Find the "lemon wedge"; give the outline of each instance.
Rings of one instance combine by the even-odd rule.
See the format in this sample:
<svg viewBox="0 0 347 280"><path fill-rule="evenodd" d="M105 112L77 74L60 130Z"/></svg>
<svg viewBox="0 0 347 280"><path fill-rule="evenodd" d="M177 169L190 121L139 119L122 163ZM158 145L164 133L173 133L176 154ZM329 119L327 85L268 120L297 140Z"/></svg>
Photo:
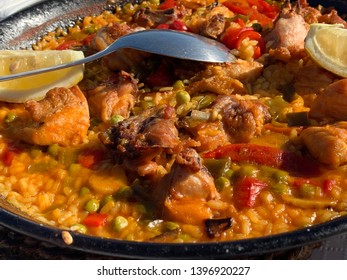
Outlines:
<svg viewBox="0 0 347 280"><path fill-rule="evenodd" d="M325 24L317 23L315 24L311 24L310 28L305 40L305 49L312 59L322 67L331 72L339 76L343 77L347 77L347 29L343 28L343 24Z"/></svg>
<svg viewBox="0 0 347 280"><path fill-rule="evenodd" d="M45 97L45 94L51 89L55 87L64 87L69 88L79 83L83 78L84 65L79 65L73 67L49 72L12 80L0 82L0 101L19 103L31 100L39 100ZM43 51L23 50L0 50L0 76L3 76L51 66L66 63L84 58L84 55L82 51L65 50L47 50Z"/></svg>

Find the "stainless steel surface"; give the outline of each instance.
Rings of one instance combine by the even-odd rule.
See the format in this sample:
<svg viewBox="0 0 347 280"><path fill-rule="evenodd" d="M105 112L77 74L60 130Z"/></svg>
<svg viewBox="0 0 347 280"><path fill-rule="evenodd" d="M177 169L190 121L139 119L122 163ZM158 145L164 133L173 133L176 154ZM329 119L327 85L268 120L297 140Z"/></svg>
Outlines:
<svg viewBox="0 0 347 280"><path fill-rule="evenodd" d="M167 30L145 30L132 33L121 37L102 51L87 57L83 59L64 64L43 68L33 70L0 77L0 81L4 81L47 72L70 67L86 63L103 57L120 49L127 48L134 49L151 53L182 59L205 62L213 62L217 63L230 62L234 61L235 57L231 54L226 46L214 40L198 35L190 33Z"/></svg>

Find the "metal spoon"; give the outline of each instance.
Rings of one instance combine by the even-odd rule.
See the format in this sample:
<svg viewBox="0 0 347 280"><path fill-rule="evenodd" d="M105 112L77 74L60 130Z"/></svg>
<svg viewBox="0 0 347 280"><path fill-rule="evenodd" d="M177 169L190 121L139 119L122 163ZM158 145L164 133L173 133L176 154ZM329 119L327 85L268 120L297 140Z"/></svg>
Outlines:
<svg viewBox="0 0 347 280"><path fill-rule="evenodd" d="M28 71L4 76L0 76L0 81L4 81L61 69L83 64L100 58L118 50L124 48L129 48L156 54L182 59L205 62L217 63L232 62L237 59L230 53L228 48L220 42L195 34L170 30L155 29L131 33L121 37L106 48L99 52L80 60L75 61L68 63Z"/></svg>

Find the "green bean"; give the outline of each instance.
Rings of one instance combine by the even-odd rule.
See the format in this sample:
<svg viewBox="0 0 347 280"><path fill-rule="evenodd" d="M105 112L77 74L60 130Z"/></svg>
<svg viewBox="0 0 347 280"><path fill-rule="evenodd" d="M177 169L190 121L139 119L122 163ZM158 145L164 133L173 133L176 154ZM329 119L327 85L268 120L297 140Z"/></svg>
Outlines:
<svg viewBox="0 0 347 280"><path fill-rule="evenodd" d="M206 95L202 97L199 101L196 109L199 110L206 108L211 105L213 101L214 101L216 97L213 95Z"/></svg>
<svg viewBox="0 0 347 280"><path fill-rule="evenodd" d="M255 166L249 165L242 165L239 170L236 171L236 176L239 177L256 177L259 171Z"/></svg>
<svg viewBox="0 0 347 280"><path fill-rule="evenodd" d="M206 159L204 160L204 164L207 168L213 177L216 178L220 177L225 175L226 171L229 170L231 163L230 159L229 158L227 159Z"/></svg>
<svg viewBox="0 0 347 280"><path fill-rule="evenodd" d="M271 177L277 182L282 183L287 183L289 179L289 175L288 172L280 170L276 170L272 175Z"/></svg>
<svg viewBox="0 0 347 280"><path fill-rule="evenodd" d="M168 222L165 223L165 227L169 230L174 230L179 228L180 227L178 223L177 225L177 223L168 221Z"/></svg>
<svg viewBox="0 0 347 280"><path fill-rule="evenodd" d="M117 124L118 123L123 120L124 120L124 117L120 115L113 115L110 120L110 124L113 125Z"/></svg>

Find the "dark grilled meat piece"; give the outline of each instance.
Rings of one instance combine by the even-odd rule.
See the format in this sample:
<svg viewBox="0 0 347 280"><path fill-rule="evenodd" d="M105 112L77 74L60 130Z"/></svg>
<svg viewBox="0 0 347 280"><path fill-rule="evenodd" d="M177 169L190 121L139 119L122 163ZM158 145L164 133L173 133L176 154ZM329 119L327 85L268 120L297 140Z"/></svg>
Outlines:
<svg viewBox="0 0 347 280"><path fill-rule="evenodd" d="M137 81L129 74L123 71L119 72L112 81L113 82L103 84L93 89L88 91L88 102L92 116L100 119L104 122L108 122L113 115L120 115L126 118L128 118L136 100L138 89L137 85Z"/></svg>
<svg viewBox="0 0 347 280"><path fill-rule="evenodd" d="M263 125L271 120L271 116L266 106L257 101L250 100L238 99L233 96L219 96L214 102L212 107L218 110L222 116L222 121L224 126L224 130L228 133L231 142L249 142L254 136L259 135L262 129Z"/></svg>
<svg viewBox="0 0 347 280"><path fill-rule="evenodd" d="M105 132L101 133L100 136L101 141L108 147L116 152L118 160L129 159L136 159L149 153L153 153L153 150L160 149L165 149L167 150L176 148L180 142L178 136L178 132L175 124L176 120L176 116L174 108L166 105L159 107L151 108L136 116L133 116L125 120L120 122Z"/></svg>
<svg viewBox="0 0 347 280"><path fill-rule="evenodd" d="M138 25L146 28L150 28L157 25L165 23L172 23L176 18L177 17L175 13L174 14L174 9L158 10L154 11L149 8L141 8L143 9L140 9L134 14L133 19L134 17L134 22L138 24Z"/></svg>

